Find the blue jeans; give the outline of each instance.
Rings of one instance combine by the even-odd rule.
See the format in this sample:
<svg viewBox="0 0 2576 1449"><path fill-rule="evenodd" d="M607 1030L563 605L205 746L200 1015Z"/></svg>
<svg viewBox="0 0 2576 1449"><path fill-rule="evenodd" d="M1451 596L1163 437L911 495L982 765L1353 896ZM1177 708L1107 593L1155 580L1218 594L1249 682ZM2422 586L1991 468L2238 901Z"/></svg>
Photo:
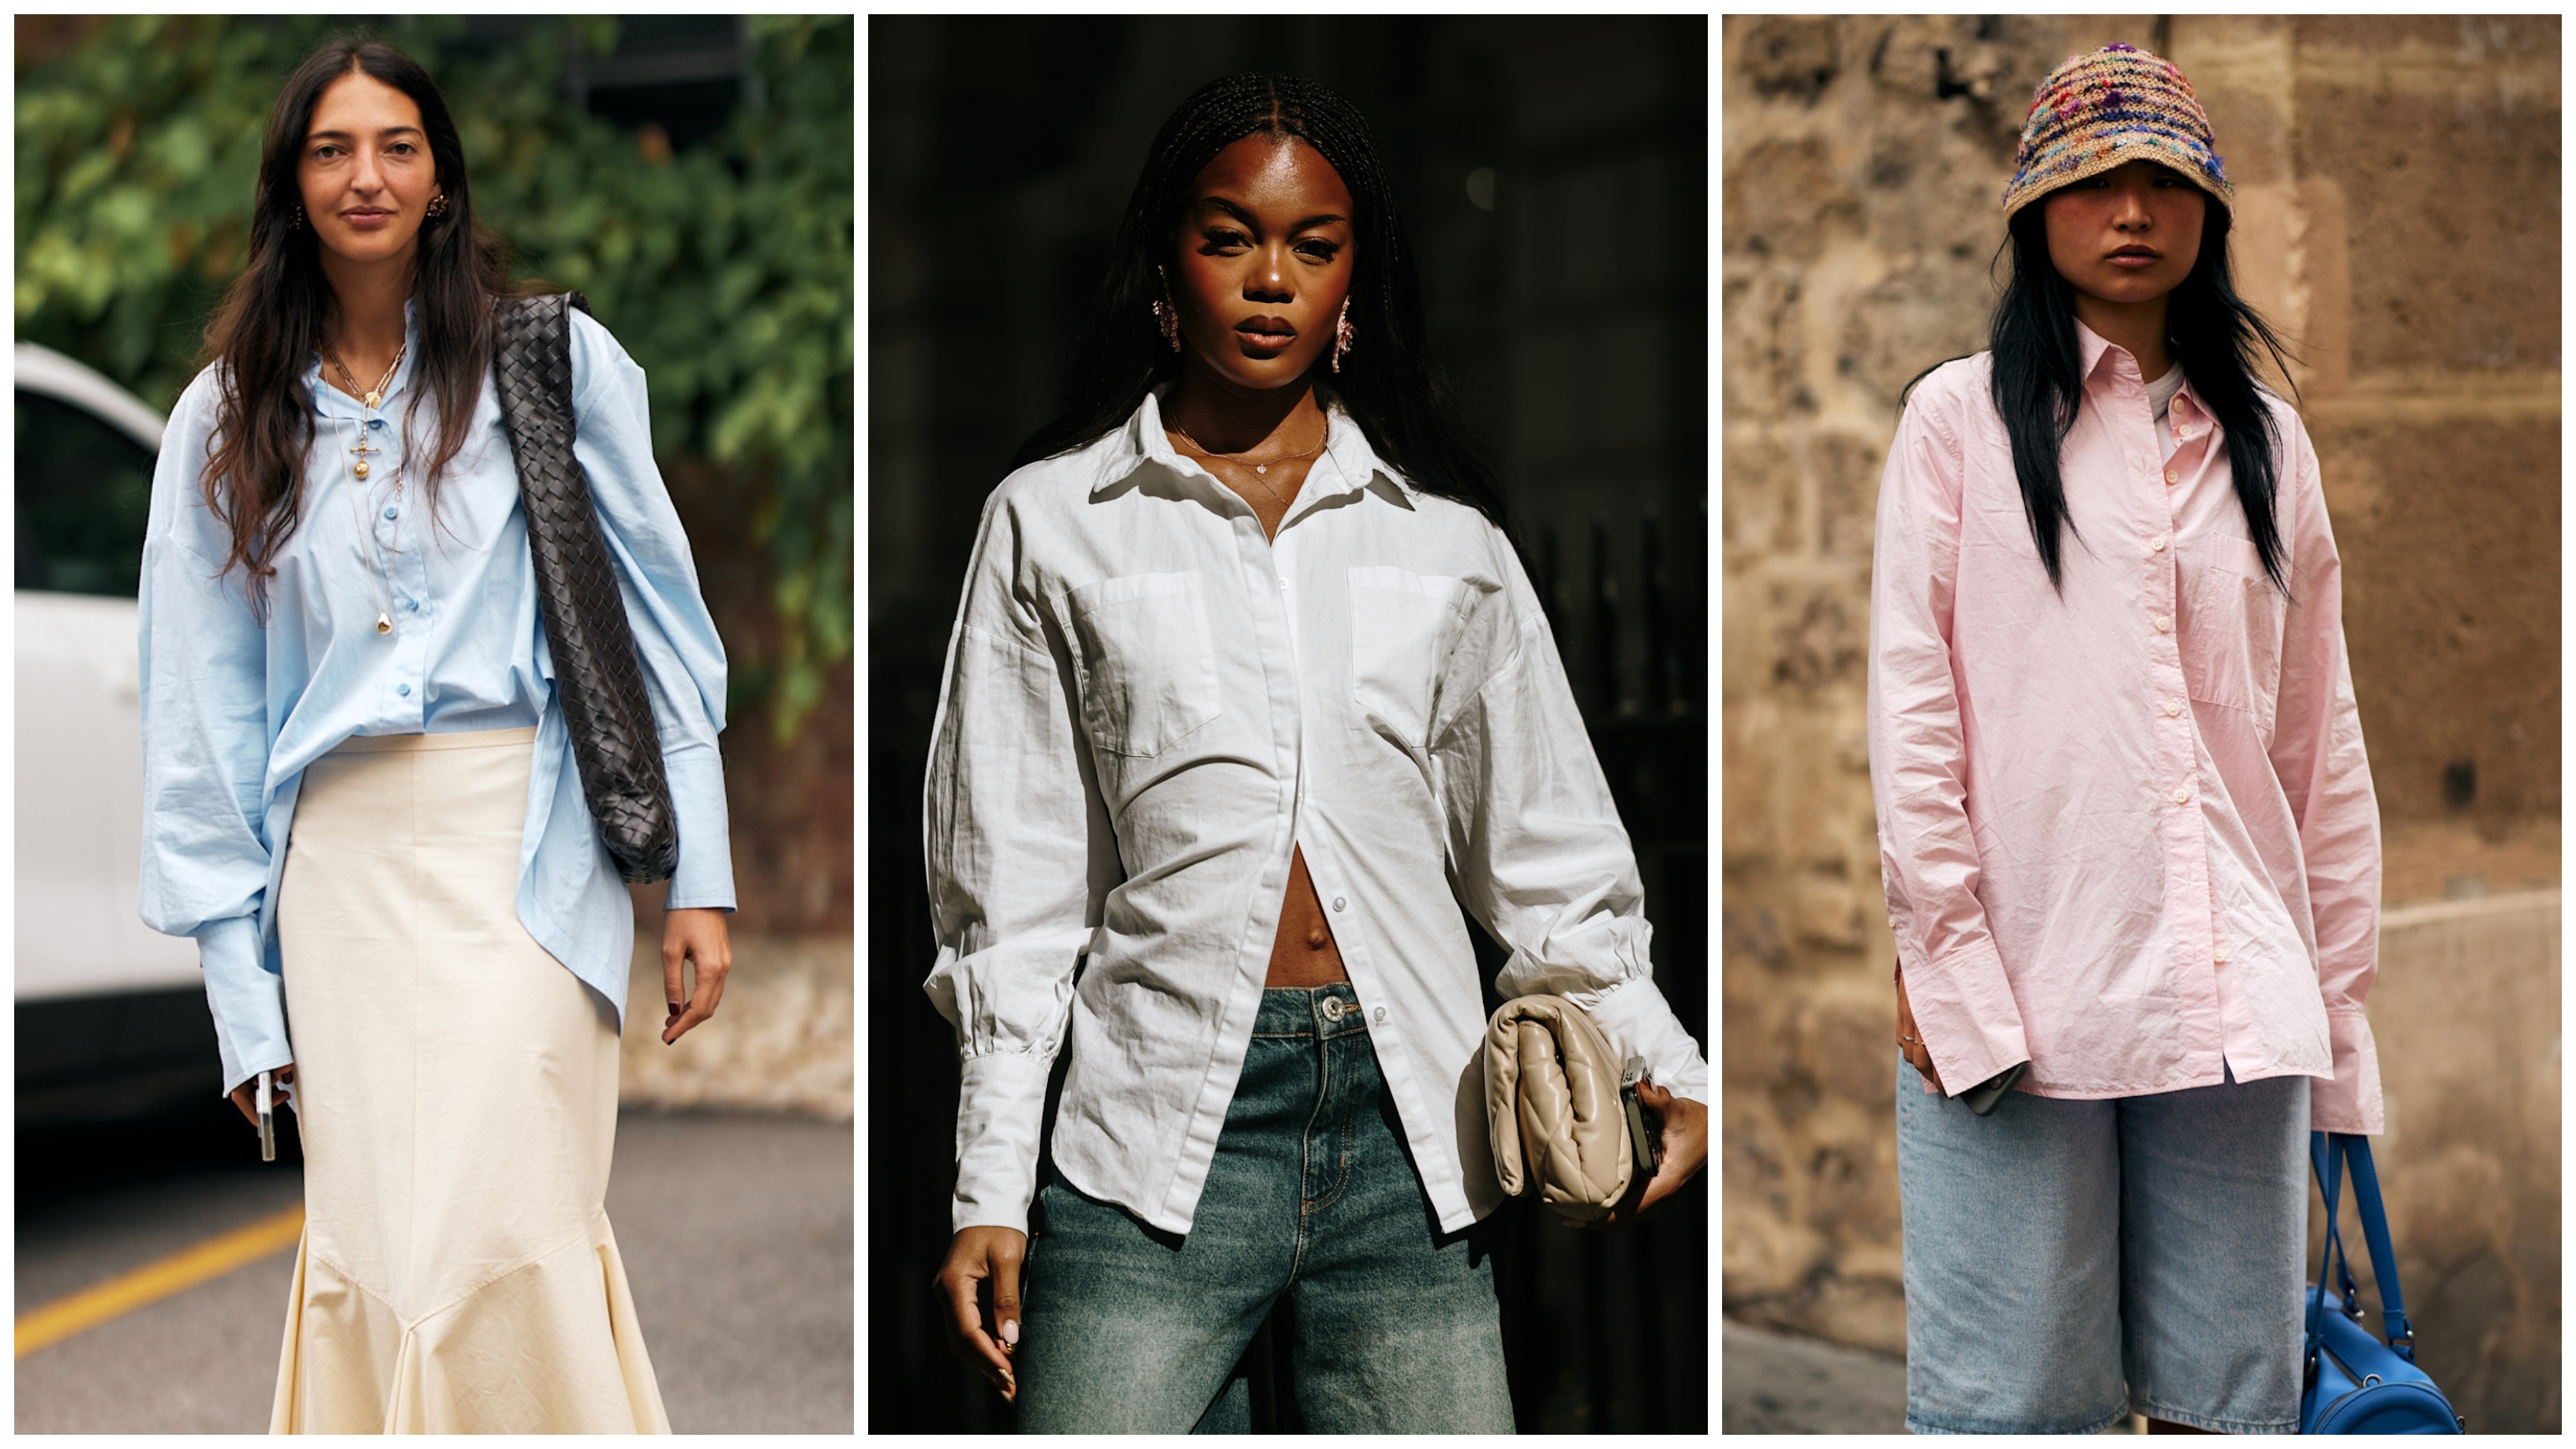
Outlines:
<svg viewBox="0 0 2576 1449"><path fill-rule="evenodd" d="M1907 1428L1914 1433L2097 1433L2129 1411L2219 1433L2297 1433L2301 1383L2309 1080L2276 1078L2107 1100L2070 1100L2011 1093L1992 1117L1978 1118L1960 1101L1925 1095L1918 1071L1900 1061L1896 1092L1907 1324Z"/></svg>
<svg viewBox="0 0 2576 1449"><path fill-rule="evenodd" d="M1265 991L1243 1070L1186 1238L1149 1227L1117 1205L1082 1194L1053 1173L1039 1195L1026 1271L1017 1370L1022 1432L1249 1432L1250 1390L1237 1364L1277 1300L1288 1300L1294 1383L1284 1386L1311 1432L1512 1433L1491 1256L1481 1230L1440 1234L1405 1147L1351 986Z"/></svg>

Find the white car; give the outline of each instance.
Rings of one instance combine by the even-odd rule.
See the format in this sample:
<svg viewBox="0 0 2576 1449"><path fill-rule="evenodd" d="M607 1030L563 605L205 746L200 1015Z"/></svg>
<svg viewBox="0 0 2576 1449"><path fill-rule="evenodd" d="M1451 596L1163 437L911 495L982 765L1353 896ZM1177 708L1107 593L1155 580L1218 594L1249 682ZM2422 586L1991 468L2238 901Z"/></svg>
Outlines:
<svg viewBox="0 0 2576 1449"><path fill-rule="evenodd" d="M22 342L16 346L16 833L15 978L18 1119L21 1123L123 1117L189 1098L217 1099L219 1069L193 941L153 933L137 917L142 814L136 588L153 470L164 416L107 378L62 354Z"/></svg>

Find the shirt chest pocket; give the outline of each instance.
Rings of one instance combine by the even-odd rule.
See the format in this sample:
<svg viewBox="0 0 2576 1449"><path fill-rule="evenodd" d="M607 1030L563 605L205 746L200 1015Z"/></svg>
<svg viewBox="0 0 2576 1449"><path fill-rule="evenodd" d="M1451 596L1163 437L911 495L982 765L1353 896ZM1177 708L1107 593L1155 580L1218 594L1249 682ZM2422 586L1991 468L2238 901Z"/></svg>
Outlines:
<svg viewBox="0 0 2576 1449"><path fill-rule="evenodd" d="M2192 615L2186 632L2192 692L2196 699L2245 712L2253 717L2264 740L2269 740L2276 718L2285 600L2263 569L2259 553L2250 540L2219 533L2206 539L2208 554L2191 595Z"/></svg>
<svg viewBox="0 0 2576 1449"><path fill-rule="evenodd" d="M1357 567L1350 570L1352 695L1360 727L1383 733L1411 748L1425 747L1438 701L1438 683L1461 626L1462 585L1457 578L1419 575L1394 567Z"/></svg>
<svg viewBox="0 0 2576 1449"><path fill-rule="evenodd" d="M1099 749L1122 757L1153 757L1210 722L1221 712L1221 695L1202 577L1197 571L1112 577L1067 594L1068 617L1074 639L1084 726Z"/></svg>

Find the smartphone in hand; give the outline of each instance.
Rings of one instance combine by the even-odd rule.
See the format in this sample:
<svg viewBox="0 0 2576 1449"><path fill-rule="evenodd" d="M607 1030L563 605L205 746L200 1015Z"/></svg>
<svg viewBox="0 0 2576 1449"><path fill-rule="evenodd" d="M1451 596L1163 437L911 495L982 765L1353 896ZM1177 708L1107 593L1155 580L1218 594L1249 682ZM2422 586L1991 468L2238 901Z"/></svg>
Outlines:
<svg viewBox="0 0 2576 1449"><path fill-rule="evenodd" d="M1967 1104L1972 1112L1981 1117L1990 1116L2026 1073L2030 1062L2025 1060L1961 1093L1959 1099Z"/></svg>

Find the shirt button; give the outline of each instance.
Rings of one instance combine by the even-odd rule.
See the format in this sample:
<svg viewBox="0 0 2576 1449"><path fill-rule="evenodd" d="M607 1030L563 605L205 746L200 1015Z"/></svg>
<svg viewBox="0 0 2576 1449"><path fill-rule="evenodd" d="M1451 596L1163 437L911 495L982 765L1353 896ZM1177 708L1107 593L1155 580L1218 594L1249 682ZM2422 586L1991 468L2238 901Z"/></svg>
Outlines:
<svg viewBox="0 0 2576 1449"><path fill-rule="evenodd" d="M386 519L390 520L396 518L398 510L393 506L388 506L383 509L382 516Z"/></svg>
<svg viewBox="0 0 2576 1449"><path fill-rule="evenodd" d="M380 429L384 427L384 421L380 418L368 420L368 426L372 429Z"/></svg>
<svg viewBox="0 0 2576 1449"><path fill-rule="evenodd" d="M1336 897L1333 902L1333 909L1338 912L1344 910L1346 906L1346 899L1342 897Z"/></svg>
<svg viewBox="0 0 2576 1449"><path fill-rule="evenodd" d="M2153 626L2159 633L2170 632L2171 626L2170 617L2163 615L2156 615L2153 620Z"/></svg>
<svg viewBox="0 0 2576 1449"><path fill-rule="evenodd" d="M1384 1007L1379 1007L1374 1010L1373 1017L1373 1021L1382 1024L1386 1017L1386 1011Z"/></svg>
<svg viewBox="0 0 2576 1449"><path fill-rule="evenodd" d="M2167 700L2164 705L2165 714L2178 717L2182 710L2182 703L2178 700Z"/></svg>
<svg viewBox="0 0 2576 1449"><path fill-rule="evenodd" d="M2151 551L2160 553L2166 549L2167 539L2160 535L2152 539L2150 545Z"/></svg>
<svg viewBox="0 0 2576 1449"><path fill-rule="evenodd" d="M402 683L397 686L397 695L407 697L411 692L411 686L407 683Z"/></svg>
<svg viewBox="0 0 2576 1449"><path fill-rule="evenodd" d="M2176 484L2179 480L2178 470L2167 469L2164 474L2164 481L2169 484Z"/></svg>
<svg viewBox="0 0 2576 1449"><path fill-rule="evenodd" d="M2178 438L2188 440L2191 435L2191 429L2187 426L2182 426L2177 431Z"/></svg>
<svg viewBox="0 0 2576 1449"><path fill-rule="evenodd" d="M416 612L420 607L420 601L416 598L412 598L407 601L409 609Z"/></svg>
<svg viewBox="0 0 2576 1449"><path fill-rule="evenodd" d="M2178 786L2173 792L2173 798L2176 803L2187 803L2189 798L2189 789Z"/></svg>
<svg viewBox="0 0 2576 1449"><path fill-rule="evenodd" d="M1287 591L1290 586L1287 580L1283 579L1279 581L1279 587L1281 591Z"/></svg>
<svg viewBox="0 0 2576 1449"><path fill-rule="evenodd" d="M2214 960L2216 964L2226 964L2229 958L2227 950L2221 946L2214 954Z"/></svg>

